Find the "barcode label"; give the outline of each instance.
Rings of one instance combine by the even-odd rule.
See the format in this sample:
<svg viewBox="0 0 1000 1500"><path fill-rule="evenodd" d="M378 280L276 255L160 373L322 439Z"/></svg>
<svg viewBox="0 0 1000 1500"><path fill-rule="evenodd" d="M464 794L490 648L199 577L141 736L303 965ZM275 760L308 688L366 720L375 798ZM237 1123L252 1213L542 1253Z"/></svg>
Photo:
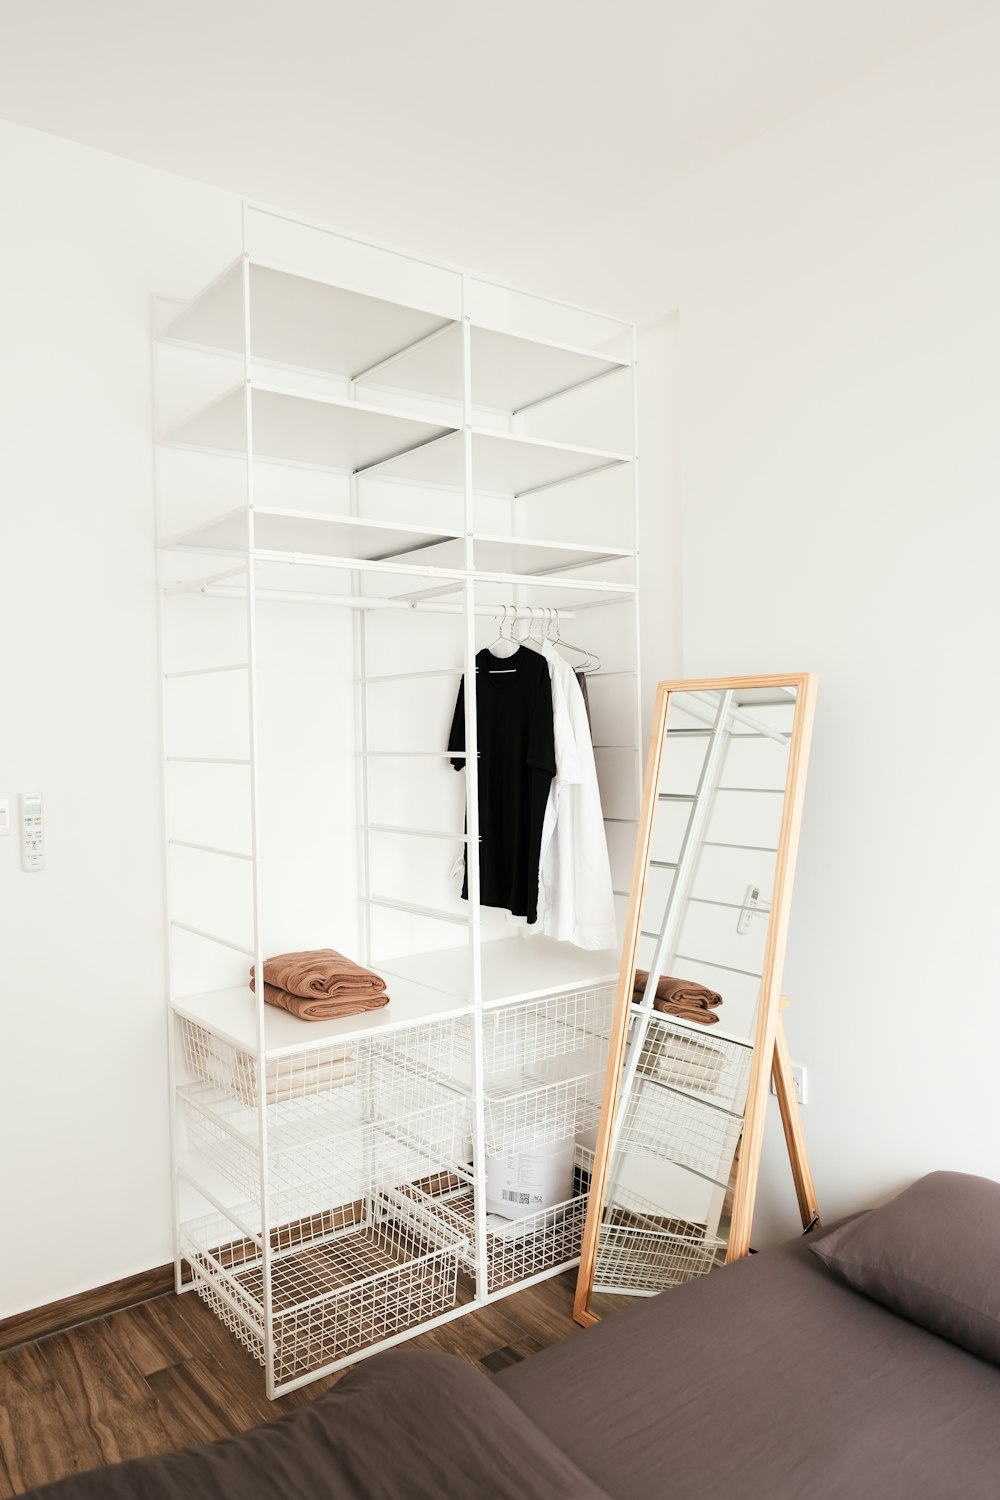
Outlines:
<svg viewBox="0 0 1000 1500"><path fill-rule="evenodd" d="M502 1192L502 1198L506 1201L523 1205L531 1204L531 1197L529 1193L514 1190L504 1189Z"/></svg>

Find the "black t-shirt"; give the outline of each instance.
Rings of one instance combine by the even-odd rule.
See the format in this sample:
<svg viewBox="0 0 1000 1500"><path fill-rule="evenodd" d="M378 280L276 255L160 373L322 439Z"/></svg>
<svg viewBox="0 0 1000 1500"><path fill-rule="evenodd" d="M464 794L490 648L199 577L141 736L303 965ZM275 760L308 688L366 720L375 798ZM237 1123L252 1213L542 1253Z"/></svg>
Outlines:
<svg viewBox="0 0 1000 1500"><path fill-rule="evenodd" d="M555 771L552 700L548 665L543 656L522 646L512 657L498 658L485 648L476 655L476 683L480 841L480 904L502 908L536 922L542 826L550 784ZM462 678L447 749L452 752L465 750L465 682ZM452 755L452 764L457 771L465 767L465 756ZM462 896L468 897L468 858Z"/></svg>

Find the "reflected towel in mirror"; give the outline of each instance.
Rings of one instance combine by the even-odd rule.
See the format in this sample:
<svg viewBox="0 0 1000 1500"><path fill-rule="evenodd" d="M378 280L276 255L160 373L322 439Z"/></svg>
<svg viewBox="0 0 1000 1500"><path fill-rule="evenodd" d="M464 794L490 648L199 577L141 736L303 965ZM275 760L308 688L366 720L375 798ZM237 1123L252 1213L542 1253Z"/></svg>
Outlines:
<svg viewBox="0 0 1000 1500"><path fill-rule="evenodd" d="M694 981L662 975L657 984L653 1009L665 1014L671 1014L707 1025L717 1023L718 1017L711 1012L723 1004L723 997L717 992ZM638 1003L642 1003L649 978L648 971L637 969L633 980L633 1000Z"/></svg>

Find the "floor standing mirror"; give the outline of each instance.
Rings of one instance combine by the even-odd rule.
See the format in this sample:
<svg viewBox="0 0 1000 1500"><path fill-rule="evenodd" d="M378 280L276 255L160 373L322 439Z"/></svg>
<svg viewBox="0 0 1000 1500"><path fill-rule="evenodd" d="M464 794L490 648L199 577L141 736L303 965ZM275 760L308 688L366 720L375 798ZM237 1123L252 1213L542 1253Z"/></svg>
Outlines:
<svg viewBox="0 0 1000 1500"><path fill-rule="evenodd" d="M660 683L656 701L604 1097L596 1145L574 1317L588 1324L636 1297L653 1295L748 1253L769 1083L774 1078L804 1227L818 1218L781 1022L781 979L816 688L812 674Z"/></svg>

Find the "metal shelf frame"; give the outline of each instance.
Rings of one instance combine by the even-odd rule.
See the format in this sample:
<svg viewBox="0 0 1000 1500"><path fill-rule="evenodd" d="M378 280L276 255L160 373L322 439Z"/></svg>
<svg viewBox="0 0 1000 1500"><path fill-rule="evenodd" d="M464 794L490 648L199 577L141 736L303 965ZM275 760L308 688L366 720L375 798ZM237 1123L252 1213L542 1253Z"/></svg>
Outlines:
<svg viewBox="0 0 1000 1500"><path fill-rule="evenodd" d="M485 1178L491 1089L487 1063L497 1045L498 1007L529 1003L533 1022L523 1036L538 1058L567 1050L565 1014L584 1014L618 963L572 950L563 968L547 939L508 940L524 950L523 974L486 963L478 859L468 861L468 907L456 914L373 889L372 840L388 834L455 841L475 850L480 836L477 778L468 777L465 832L390 825L370 815L370 768L384 756L398 756L401 776L446 754L439 750L381 750L370 747L371 694L385 683L475 674L477 618L500 615L497 588L510 590L508 615L533 619L543 612L525 597L536 589L566 602L549 611L562 618L619 604L631 611L632 657L610 674L632 684L631 724L615 726L624 750L640 746L636 334L631 324L247 201L242 208L242 254L154 336L167 345L242 360L242 379L213 404L228 424L206 444L197 439L211 402L158 441L220 455L234 454L245 467L244 503L180 531L164 524L160 447L156 459L159 546L173 563L201 552L217 559L214 571L161 583L161 609L180 596L229 600L242 614L246 651L220 646L214 663L164 667L166 627L161 628L164 765L239 767L247 782L250 833L246 843L196 833L172 834L165 770L164 839L167 867L180 849L250 873L250 941L180 917L167 906L167 932L251 959L260 975L268 950L261 867L262 797L258 644L261 609L286 600L351 611L355 675L357 890L362 962L373 964L372 909L468 928L458 980L455 949L445 949L441 980L405 977L403 961L387 961L394 1003L382 1010L308 1028L237 989L181 994L168 956L175 1281L177 1292L196 1290L262 1362L270 1398L576 1264L583 1198L573 1201L571 1234L552 1235L558 1254L512 1257L519 1269L498 1286L496 1226L487 1224ZM323 1047L362 1048L380 1036L419 1042L449 1017L469 1026L469 1046L461 1086L468 1096L472 1162L462 1216L460 1260L473 1274L474 1292L458 1306L444 1294L460 1240L435 1239L435 1218L405 1220L414 1278L412 1317L394 1329L359 1282L346 1283L338 1307L357 1292L368 1332L341 1344L319 1338L315 1362L297 1334L291 1358L288 1225L273 1164L281 1152L280 1122L262 1089L253 1132L239 1135L241 1181L254 1189L255 1212L225 1205L223 1190L193 1171L184 1150L184 1119L200 1108L176 1034L195 1025L266 1078L277 1063L314 1068ZM256 496L257 461L297 464L294 442L259 442L254 426L268 407L298 401L312 423L333 415L347 456L318 464L314 428L305 468L339 468L348 477L349 507L340 517L278 508ZM289 227L301 245L324 237L458 279L459 307L431 295L397 303L360 287L353 273L340 284L319 272L307 253L300 267L255 249L251 224ZM632 548L530 535L535 494L592 475L608 466L630 471ZM589 449L483 425L484 391L512 418L581 390L621 389L631 381L629 452ZM233 756L170 753L167 729L170 683L198 679L246 683L246 753ZM432 483L461 490L461 525L450 530L362 516L358 488L375 469L383 477L446 447L447 467ZM378 611L398 611L402 620L430 612L461 618L462 663L423 672L369 672L369 620ZM505 489L512 521L509 538L478 524L477 454L514 474L538 460L543 483ZM319 342L265 320L258 357L259 299L278 287L325 310ZM552 311L554 334L496 326L479 310L485 291ZM352 465L351 435L376 418L415 438L398 453ZM390 373L406 395L454 401L452 424L400 408L372 392ZM261 366L309 371L344 383L336 394L278 392L283 380L262 379ZM508 543L530 562L535 547L544 569L516 573L477 566L477 545ZM368 1203L369 1239L395 1256L400 1236L378 1185ZM212 1220L243 1245L241 1280L252 1284L252 1311ZM273 546L277 527L310 527L316 551ZM407 598L370 592L386 576L437 585ZM573 313L594 321L593 346L565 337L560 322ZM465 755L472 766L478 755L475 693L466 694ZM632 582L587 575L598 565L632 562ZM326 1224L317 1239L332 1267L341 1228ZM641 766L638 752L628 775L631 812L639 813ZM216 1211L194 1222L183 1203L192 1189ZM448 543L447 566L418 562L422 548ZM441 1258L444 1280L416 1283ZM298 586L298 576L324 577L332 587ZM287 589L273 575L284 566L298 575ZM398 1276L374 1256L372 1278ZM338 551L337 537L358 538L358 545ZM546 1086L526 1079L526 1096ZM532 945L544 962L532 973ZM345 308L358 322L340 327ZM457 1163L442 1152L442 1173Z"/></svg>

